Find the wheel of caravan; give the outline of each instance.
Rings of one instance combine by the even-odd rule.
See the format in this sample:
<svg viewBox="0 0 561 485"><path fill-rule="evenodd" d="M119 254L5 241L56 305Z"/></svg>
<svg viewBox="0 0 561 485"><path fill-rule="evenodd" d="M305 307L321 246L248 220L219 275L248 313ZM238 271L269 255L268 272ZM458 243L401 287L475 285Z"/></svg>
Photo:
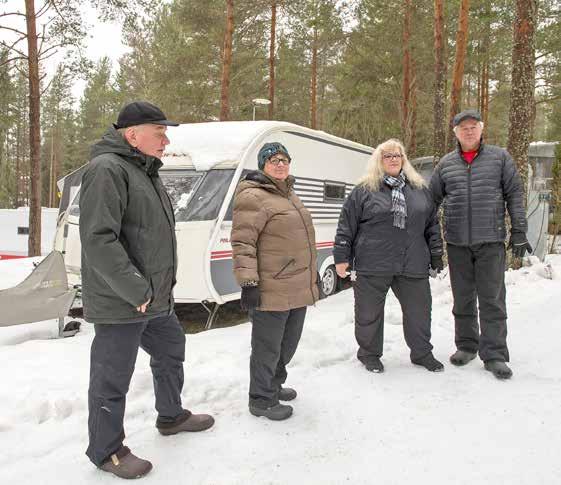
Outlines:
<svg viewBox="0 0 561 485"><path fill-rule="evenodd" d="M337 278L338 278L336 273L335 266L331 265L325 271L322 277L321 284L322 297L332 296L336 291L337 285Z"/></svg>

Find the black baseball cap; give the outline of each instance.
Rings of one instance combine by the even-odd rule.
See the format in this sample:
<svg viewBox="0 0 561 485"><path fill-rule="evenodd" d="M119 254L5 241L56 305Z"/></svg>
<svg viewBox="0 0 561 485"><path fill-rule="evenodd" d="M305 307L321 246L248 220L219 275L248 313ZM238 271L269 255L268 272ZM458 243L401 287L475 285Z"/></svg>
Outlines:
<svg viewBox="0 0 561 485"><path fill-rule="evenodd" d="M477 121L482 121L481 115L480 114L477 110L473 109L467 109L455 115L453 119L453 125L454 127L458 125L463 121L467 119L473 119Z"/></svg>
<svg viewBox="0 0 561 485"><path fill-rule="evenodd" d="M136 101L125 105L121 110L118 116L117 123L112 124L116 129L145 124L153 124L171 126L179 126L179 123L174 122L167 120L165 114L157 106L145 101Z"/></svg>

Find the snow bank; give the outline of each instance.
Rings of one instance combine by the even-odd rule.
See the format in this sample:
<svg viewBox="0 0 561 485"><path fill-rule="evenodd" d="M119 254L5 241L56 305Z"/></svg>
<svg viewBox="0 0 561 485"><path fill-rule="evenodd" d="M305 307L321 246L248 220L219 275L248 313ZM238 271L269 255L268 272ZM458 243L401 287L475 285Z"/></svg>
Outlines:
<svg viewBox="0 0 561 485"><path fill-rule="evenodd" d="M128 397L126 421L127 443L138 455L149 458L156 468L141 483L165 485L188 484L397 484L555 484L561 473L558 451L561 446L559 347L561 328L556 304L561 294L561 256L548 257L554 279L544 278L546 264L507 272L510 352L514 376L510 382L497 381L476 361L461 369L446 363L454 350L449 278L443 277L431 281L433 296L433 340L435 355L447 364L445 373L435 374L411 365L403 339L399 305L392 295L386 305L385 374L367 373L355 358L352 291L347 291L323 301L309 311L301 343L289 370L289 384L299 391L293 418L280 424L253 417L247 411L248 364L251 328L248 324L188 336L184 405L196 412L210 412L216 416L216 426L206 433L161 437L154 428L153 391L148 357L141 351ZM86 324L76 337L64 340L50 339L48 333L29 333L30 326L17 327L18 335L7 336L0 328L0 367L2 374L0 400L0 484L116 484L117 480L95 469L83 454L87 444L87 387L92 327ZM0 284L5 287L18 282L31 268L31 260L0 262ZM54 336L57 322L51 322Z"/></svg>

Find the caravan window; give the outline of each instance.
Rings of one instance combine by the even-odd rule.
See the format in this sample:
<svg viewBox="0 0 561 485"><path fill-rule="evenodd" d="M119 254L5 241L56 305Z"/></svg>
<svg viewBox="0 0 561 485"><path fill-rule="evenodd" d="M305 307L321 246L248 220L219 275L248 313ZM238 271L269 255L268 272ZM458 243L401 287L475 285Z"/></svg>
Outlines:
<svg viewBox="0 0 561 485"><path fill-rule="evenodd" d="M217 217L235 170L211 170L207 172L181 171L161 171L160 175L172 201L177 222L213 220Z"/></svg>
<svg viewBox="0 0 561 485"><path fill-rule="evenodd" d="M184 214L190 201L194 191L200 183L204 175L204 172L186 171L165 171L161 170L159 174L170 198L173 206L176 220L179 221L184 220Z"/></svg>
<svg viewBox="0 0 561 485"><path fill-rule="evenodd" d="M324 181L324 199L331 201L342 201L345 199L346 187L344 183L336 182Z"/></svg>

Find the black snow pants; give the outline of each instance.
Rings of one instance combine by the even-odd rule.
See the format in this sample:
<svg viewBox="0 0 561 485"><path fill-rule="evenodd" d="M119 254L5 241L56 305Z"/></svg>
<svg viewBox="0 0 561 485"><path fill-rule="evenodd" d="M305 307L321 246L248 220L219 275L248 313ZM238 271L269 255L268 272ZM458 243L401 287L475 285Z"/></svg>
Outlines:
<svg viewBox="0 0 561 485"><path fill-rule="evenodd" d="M483 361L497 360L509 362L509 354L506 341L507 331L506 293L504 276L505 272L505 247L502 242L463 246L448 245L447 249L452 291L454 299L453 312L455 320L455 343L458 349L479 354ZM479 306L480 330L478 323L477 302Z"/></svg>
<svg viewBox="0 0 561 485"><path fill-rule="evenodd" d="M383 276L363 275L359 274L353 286L355 301L355 335L359 348L357 354L358 359L362 361L371 356L381 357L383 353L384 323L384 309L387 292L391 288L400 303L403 315L403 330L406 343L410 349L410 360L417 360L427 355L433 348L430 342L431 336L431 316L432 300L428 278L415 278L397 275L391 276Z"/></svg>
<svg viewBox="0 0 561 485"><path fill-rule="evenodd" d="M121 324L95 324L95 334L91 349L90 380L88 396L89 414L89 444L86 454L95 465L100 466L107 458L121 447L125 436L123 424L125 410L126 396L133 373L139 346L151 356L150 364L152 372L155 396L155 406L158 413L158 419L173 419L182 413L181 395L184 379L183 363L185 359L185 335L174 312L172 314L154 318L144 322Z"/></svg>
<svg viewBox="0 0 561 485"><path fill-rule="evenodd" d="M249 313L252 324L250 372L249 405L265 408L278 404L278 392L287 379L286 365L290 362L296 351L302 333L307 307L303 307L285 311L265 311L253 310Z"/></svg>

